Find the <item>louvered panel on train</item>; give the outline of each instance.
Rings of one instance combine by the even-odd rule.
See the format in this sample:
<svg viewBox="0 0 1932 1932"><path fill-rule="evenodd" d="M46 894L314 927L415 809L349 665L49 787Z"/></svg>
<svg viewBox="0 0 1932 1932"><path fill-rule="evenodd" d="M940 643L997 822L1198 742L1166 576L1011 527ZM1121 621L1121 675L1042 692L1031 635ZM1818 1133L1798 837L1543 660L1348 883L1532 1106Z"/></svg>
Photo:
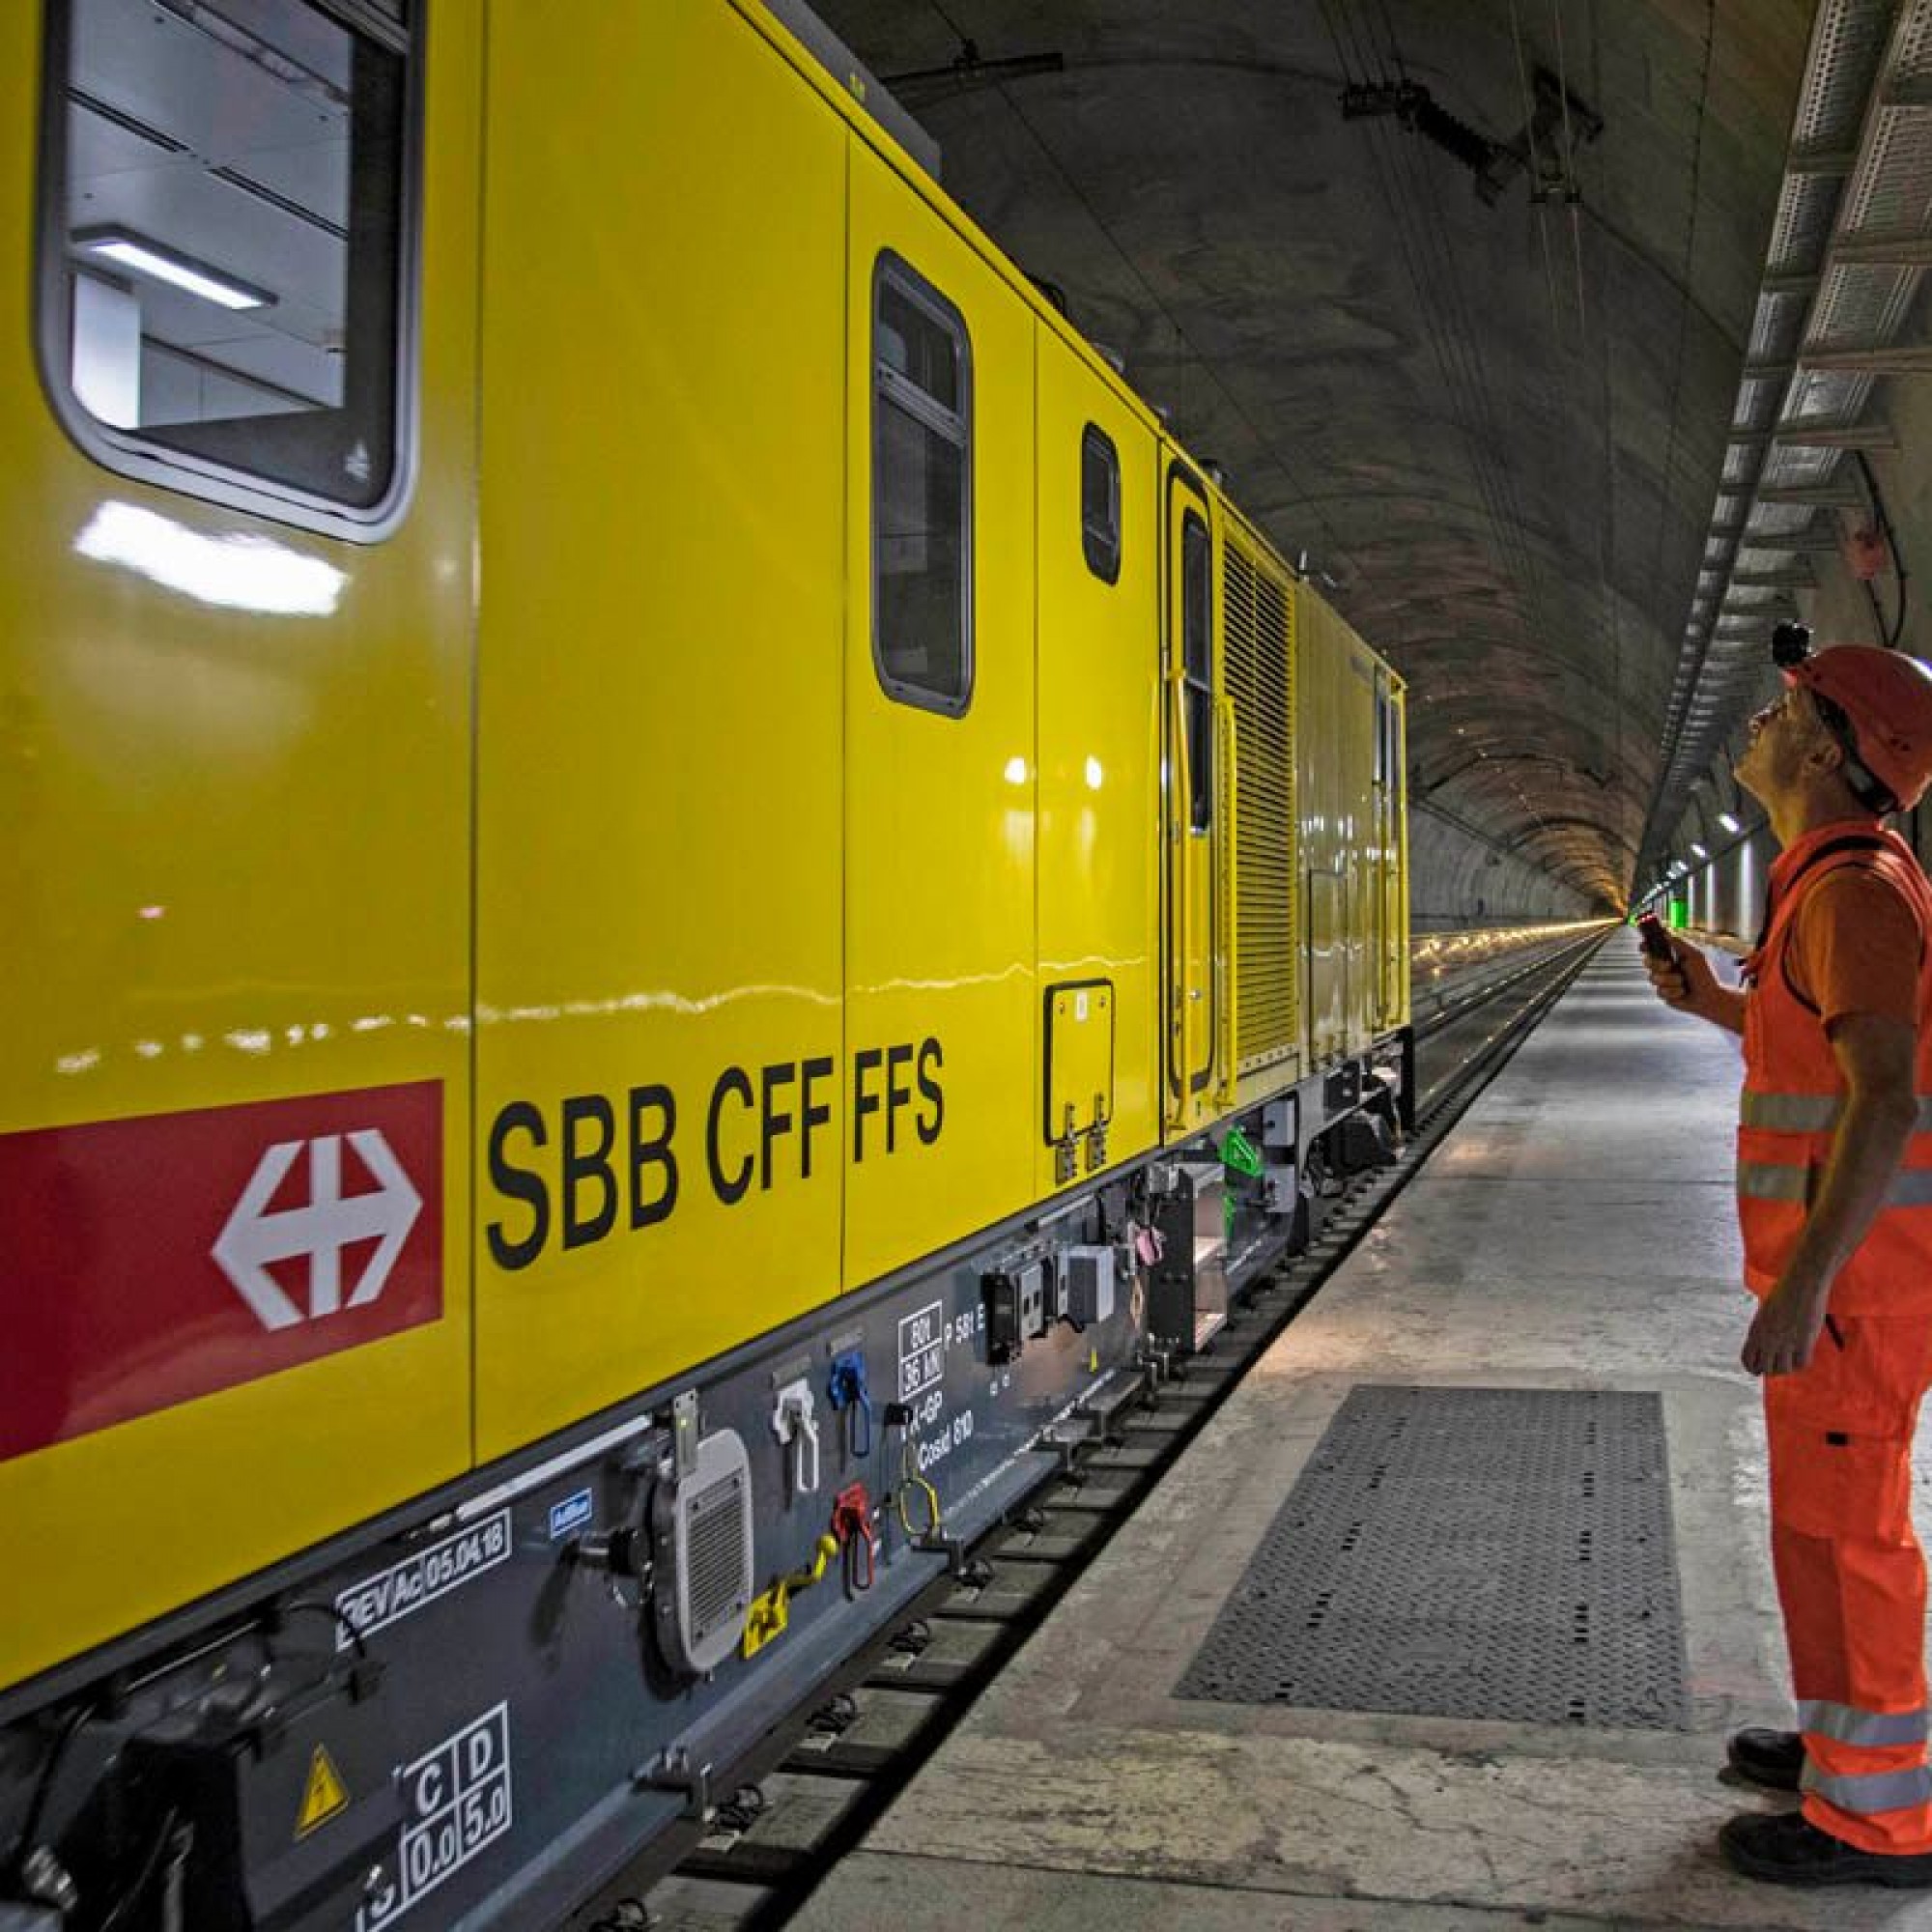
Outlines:
<svg viewBox="0 0 1932 1932"><path fill-rule="evenodd" d="M1295 812L1292 729L1293 703L1292 596L1290 587L1232 527L1224 529L1224 640L1226 688L1234 710L1236 759L1236 1042L1237 1070L1244 1074L1291 1057L1296 1049L1298 1019L1294 935Z"/></svg>

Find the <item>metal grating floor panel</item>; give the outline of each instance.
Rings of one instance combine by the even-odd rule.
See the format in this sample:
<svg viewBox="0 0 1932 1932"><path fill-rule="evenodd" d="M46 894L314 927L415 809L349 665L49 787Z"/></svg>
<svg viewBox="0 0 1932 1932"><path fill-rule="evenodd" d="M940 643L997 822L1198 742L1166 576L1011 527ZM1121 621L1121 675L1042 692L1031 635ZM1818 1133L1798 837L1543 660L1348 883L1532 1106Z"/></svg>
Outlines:
<svg viewBox="0 0 1932 1932"><path fill-rule="evenodd" d="M1350 1392L1177 1689L1179 1697L1624 1728L1689 1729L1685 1658L1661 1397L1646 1393L1429 1388L1361 1384Z"/></svg>

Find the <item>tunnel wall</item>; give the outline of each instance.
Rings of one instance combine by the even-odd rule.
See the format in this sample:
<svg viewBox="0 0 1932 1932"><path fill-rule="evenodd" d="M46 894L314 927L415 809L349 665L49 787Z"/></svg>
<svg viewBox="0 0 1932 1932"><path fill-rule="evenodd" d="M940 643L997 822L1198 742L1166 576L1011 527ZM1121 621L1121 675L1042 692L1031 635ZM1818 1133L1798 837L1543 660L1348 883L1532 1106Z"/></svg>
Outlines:
<svg viewBox="0 0 1932 1932"><path fill-rule="evenodd" d="M1714 852L1710 861L1689 875L1679 889L1687 898L1690 925L1747 943L1754 938L1762 913L1765 880L1776 848L1768 827L1758 826L1736 838L1728 847Z"/></svg>
<svg viewBox="0 0 1932 1932"><path fill-rule="evenodd" d="M1419 805L1410 813L1410 922L1413 932L1439 931L1508 923L1585 918L1595 909L1576 891Z"/></svg>
<svg viewBox="0 0 1932 1932"><path fill-rule="evenodd" d="M1725 847L1714 851L1710 860L1687 875L1675 891L1687 898L1689 922L1693 926L1749 944L1754 939L1763 914L1765 883L1777 849L1768 826L1758 825ZM1932 859L1927 840L1932 832L1932 817L1924 808L1892 820L1893 827L1911 841L1923 864Z"/></svg>

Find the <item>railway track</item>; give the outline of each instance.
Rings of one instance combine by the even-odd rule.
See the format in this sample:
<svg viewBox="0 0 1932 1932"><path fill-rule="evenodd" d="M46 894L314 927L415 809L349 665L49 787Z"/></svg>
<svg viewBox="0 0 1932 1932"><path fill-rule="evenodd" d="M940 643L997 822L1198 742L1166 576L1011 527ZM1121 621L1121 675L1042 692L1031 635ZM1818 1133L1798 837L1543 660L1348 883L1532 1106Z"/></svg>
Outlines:
<svg viewBox="0 0 1932 1932"><path fill-rule="evenodd" d="M1315 1242L1246 1285L1212 1343L1114 1413L1100 1438L1065 1447L1062 1466L967 1553L962 1575L939 1577L903 1616L812 1690L754 1751L714 1778L709 1815L675 1825L600 1893L557 1922L555 1932L756 1932L781 1926L919 1770L983 1688L1175 1460L1248 1367L1309 1300L1606 938L1598 931L1528 957L1471 969L1434 1000L1436 1010L1417 1027L1418 1090L1416 1130L1389 1164L1355 1177L1330 1204Z"/></svg>

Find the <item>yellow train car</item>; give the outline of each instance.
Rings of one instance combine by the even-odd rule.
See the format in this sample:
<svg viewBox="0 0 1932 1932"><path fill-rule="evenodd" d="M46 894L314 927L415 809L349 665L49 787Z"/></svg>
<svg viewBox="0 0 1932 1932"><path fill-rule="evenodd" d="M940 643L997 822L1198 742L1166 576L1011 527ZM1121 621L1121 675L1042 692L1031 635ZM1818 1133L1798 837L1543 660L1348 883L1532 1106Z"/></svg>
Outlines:
<svg viewBox="0 0 1932 1932"><path fill-rule="evenodd" d="M682 1766L724 1761L1036 1482L1041 1434L1166 1350L1198 1346L1249 1276L1309 1233L1346 1128L1387 1140L1407 1102L1401 681L1335 616L831 67L755 0L553 10L520 0L423 9L399 0L36 0L0 17L4 257L32 274L1 315L0 813L10 930L0 977L0 1901L60 1899L70 1926L526 1924L674 1815ZM845 1588L799 1582L832 1534Z"/></svg>

